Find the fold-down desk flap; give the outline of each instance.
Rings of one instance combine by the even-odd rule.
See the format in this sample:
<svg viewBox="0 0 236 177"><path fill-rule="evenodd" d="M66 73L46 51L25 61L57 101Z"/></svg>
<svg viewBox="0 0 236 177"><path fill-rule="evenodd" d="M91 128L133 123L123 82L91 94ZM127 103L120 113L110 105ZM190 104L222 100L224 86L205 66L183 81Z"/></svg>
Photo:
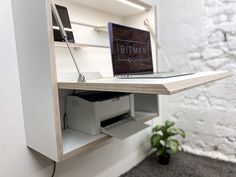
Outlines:
<svg viewBox="0 0 236 177"><path fill-rule="evenodd" d="M232 73L228 71L210 71L208 72L198 72L194 74L190 75L181 76L168 78L163 78L141 79L128 79L108 78L89 80L83 83L75 81L59 81L58 85L59 89L86 90L107 91L116 92L139 93L157 94L168 95L178 93L191 88L205 84L228 77L232 76Z"/></svg>
<svg viewBox="0 0 236 177"><path fill-rule="evenodd" d="M127 138L149 127L150 126L143 123L132 120L128 119L130 120L125 120L111 125L106 127L104 127L101 129L102 133L106 134L111 136L122 140Z"/></svg>

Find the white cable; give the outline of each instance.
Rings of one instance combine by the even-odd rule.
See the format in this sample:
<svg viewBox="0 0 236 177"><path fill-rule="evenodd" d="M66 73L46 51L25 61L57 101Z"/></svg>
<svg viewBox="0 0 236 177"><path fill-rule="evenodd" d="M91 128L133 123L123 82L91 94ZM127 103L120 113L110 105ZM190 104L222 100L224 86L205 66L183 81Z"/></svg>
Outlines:
<svg viewBox="0 0 236 177"><path fill-rule="evenodd" d="M159 49L160 53L163 57L166 63L167 64L170 71L173 71L173 69L170 64L168 59L167 58L165 53L161 47L160 42L159 43L158 39L155 34L154 31L150 25L149 21L150 20L146 19L145 18L144 23L151 35L156 44L157 48Z"/></svg>
<svg viewBox="0 0 236 177"><path fill-rule="evenodd" d="M173 71L173 69L170 64L164 52L160 47L159 49L160 53L163 57L166 63L167 64L170 71Z"/></svg>

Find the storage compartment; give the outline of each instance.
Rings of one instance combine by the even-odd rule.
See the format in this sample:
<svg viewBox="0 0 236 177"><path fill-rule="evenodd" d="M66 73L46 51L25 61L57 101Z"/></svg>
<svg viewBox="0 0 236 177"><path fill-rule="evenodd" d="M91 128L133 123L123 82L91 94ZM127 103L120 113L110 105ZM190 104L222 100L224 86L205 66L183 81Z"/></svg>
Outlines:
<svg viewBox="0 0 236 177"><path fill-rule="evenodd" d="M131 108L130 99L130 94L125 93L107 92L81 92L81 93L68 96L67 95L66 112L68 120L68 124L70 129L82 132L93 136L98 135L102 132L103 133L119 139L124 139L148 127L149 126L135 120L130 115Z"/></svg>

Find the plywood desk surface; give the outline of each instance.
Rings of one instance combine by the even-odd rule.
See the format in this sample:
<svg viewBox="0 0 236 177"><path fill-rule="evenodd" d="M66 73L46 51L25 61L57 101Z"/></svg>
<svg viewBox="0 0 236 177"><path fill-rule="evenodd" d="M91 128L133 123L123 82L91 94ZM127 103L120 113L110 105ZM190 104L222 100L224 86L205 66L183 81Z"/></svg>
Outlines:
<svg viewBox="0 0 236 177"><path fill-rule="evenodd" d="M190 75L181 76L169 78L160 78L152 79L154 78L146 79L118 79L113 77L100 79L89 80L83 83L78 82L74 81L65 81L58 82L59 89L87 90L106 91L122 92L139 93L144 93L157 94L168 95L176 93L204 84L225 78L233 75L228 71L211 71L209 72L200 72Z"/></svg>

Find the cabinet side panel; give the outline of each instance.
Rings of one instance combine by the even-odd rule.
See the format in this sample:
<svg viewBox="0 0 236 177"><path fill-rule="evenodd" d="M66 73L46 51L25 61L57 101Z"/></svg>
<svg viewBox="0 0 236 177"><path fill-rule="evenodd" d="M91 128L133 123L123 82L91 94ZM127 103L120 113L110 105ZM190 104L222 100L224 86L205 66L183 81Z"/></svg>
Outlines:
<svg viewBox="0 0 236 177"><path fill-rule="evenodd" d="M55 105L58 101L55 101L55 84L53 70L51 65L52 55L50 38L48 27L48 6L49 1L43 0L31 1L33 0L12 0L13 11L16 41L18 63L20 78L23 107L24 116L25 130L27 145L28 146L46 156L56 161L59 161L58 151L60 146L57 143L58 134L55 122L57 114L55 110Z"/></svg>
<svg viewBox="0 0 236 177"><path fill-rule="evenodd" d="M135 111L147 112L154 113L156 113L158 117L159 115L159 110L158 99L158 95L150 94L135 94L134 93Z"/></svg>

